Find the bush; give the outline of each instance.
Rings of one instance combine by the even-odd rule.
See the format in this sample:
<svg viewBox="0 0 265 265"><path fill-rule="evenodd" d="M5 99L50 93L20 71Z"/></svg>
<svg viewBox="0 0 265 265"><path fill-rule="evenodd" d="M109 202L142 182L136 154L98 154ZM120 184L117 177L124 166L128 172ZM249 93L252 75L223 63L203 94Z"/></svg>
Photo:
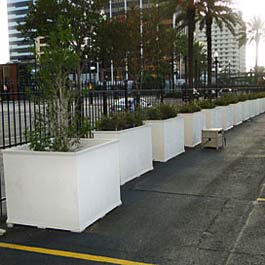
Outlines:
<svg viewBox="0 0 265 265"><path fill-rule="evenodd" d="M199 106L203 109L212 109L216 107L216 105L214 101L208 100L203 100L205 101L201 101L199 104Z"/></svg>
<svg viewBox="0 0 265 265"><path fill-rule="evenodd" d="M147 120L163 120L175 117L177 116L177 108L174 106L173 105L161 104L148 109L147 108L144 114L144 118Z"/></svg>
<svg viewBox="0 0 265 265"><path fill-rule="evenodd" d="M230 104L234 104L239 102L239 98L238 96L233 94L228 94L230 95L226 95L222 96L216 100L215 101L215 105L218 106L226 106Z"/></svg>
<svg viewBox="0 0 265 265"><path fill-rule="evenodd" d="M239 95L238 96L238 100L241 102L245 101L249 99L249 94L241 94Z"/></svg>
<svg viewBox="0 0 265 265"><path fill-rule="evenodd" d="M123 113L116 113L109 116L105 116L100 120L97 122L96 126L97 130L108 131L118 131L135 127L143 125L143 117L142 113L138 112L125 112Z"/></svg>
<svg viewBox="0 0 265 265"><path fill-rule="evenodd" d="M180 107L178 111L181 113L192 113L200 111L201 109L200 105L199 105L195 102L191 102L189 103L188 103Z"/></svg>

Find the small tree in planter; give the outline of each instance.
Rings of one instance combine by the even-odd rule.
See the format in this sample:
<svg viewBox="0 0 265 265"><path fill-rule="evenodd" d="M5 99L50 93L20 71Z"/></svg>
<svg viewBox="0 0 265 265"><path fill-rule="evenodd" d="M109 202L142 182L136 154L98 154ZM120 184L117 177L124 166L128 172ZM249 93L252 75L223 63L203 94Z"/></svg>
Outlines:
<svg viewBox="0 0 265 265"><path fill-rule="evenodd" d="M184 152L184 122L183 118L177 116L177 108L172 105L161 104L148 109L145 112L145 119L144 123L152 126L152 136L153 156L153 160L158 161L165 162L174 157Z"/></svg>
<svg viewBox="0 0 265 265"><path fill-rule="evenodd" d="M71 34L59 22L56 34L52 33L48 36L49 43L40 59L40 91L45 101L46 114L40 112L34 131L30 133L31 144L10 149L3 152L7 201L7 222L11 224L18 224L31 225L43 228L54 228L79 232L116 207L121 204L120 195L118 148L117 141L86 139L79 139L87 130L87 126L83 123L82 130L76 129L76 120L81 118L74 115L69 118L69 108L74 101L75 92L70 89L70 83L68 76L80 59L65 45L71 38ZM101 166L104 160L104 167Z"/></svg>
<svg viewBox="0 0 265 265"><path fill-rule="evenodd" d="M62 24L59 23L57 32L51 32L49 36L49 45L45 47L43 53L39 59L40 65L40 70L38 74L38 78L39 82L38 87L38 96L34 99L38 102L41 102L37 97L41 97L41 101L45 102L45 110L43 113L39 112L35 118L35 127L33 131L29 132L30 148L35 151L52 151L65 152L73 150L78 146L80 137L82 134L86 135L89 130L89 123L81 116L73 112L70 117L69 112L75 101L76 97L80 96L76 90L72 89L72 84L69 75L76 70L79 65L79 57L65 45L71 40L71 35L69 31L62 28ZM81 128L77 126L82 120L82 126Z"/></svg>
<svg viewBox="0 0 265 265"><path fill-rule="evenodd" d="M193 102L186 104L179 108L179 116L183 118L184 120L185 143L185 146L190 147L194 147L199 144L201 143L201 130L205 128L206 118L205 113L201 112L201 108L197 103Z"/></svg>
<svg viewBox="0 0 265 265"><path fill-rule="evenodd" d="M107 117L103 117L103 119L97 123L97 131L94 132L95 139L119 139L119 150L120 172L120 181L121 185L153 169L152 160L152 146L151 125L143 125L142 116L142 112L136 112L130 113L127 112L123 113L117 113Z"/></svg>

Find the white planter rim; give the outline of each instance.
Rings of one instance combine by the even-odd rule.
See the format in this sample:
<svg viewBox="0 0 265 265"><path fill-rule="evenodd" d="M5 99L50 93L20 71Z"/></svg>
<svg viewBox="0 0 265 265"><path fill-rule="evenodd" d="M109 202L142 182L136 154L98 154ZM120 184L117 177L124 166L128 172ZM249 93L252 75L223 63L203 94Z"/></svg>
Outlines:
<svg viewBox="0 0 265 265"><path fill-rule="evenodd" d="M157 120L144 120L144 122L161 123L159 122L168 122L173 120L182 119L182 117L179 117L177 116L172 118L167 119Z"/></svg>
<svg viewBox="0 0 265 265"><path fill-rule="evenodd" d="M115 133L118 134L122 134L127 132L134 131L140 128L151 127L151 125L143 124L145 125L138 126L131 128L118 131L119 130L115 131L95 131L96 133L101 134L111 134Z"/></svg>
<svg viewBox="0 0 265 265"><path fill-rule="evenodd" d="M237 103L232 103L230 104L221 106L220 104L220 106L216 106L216 108L224 108L230 106L234 104L235 104Z"/></svg>
<svg viewBox="0 0 265 265"><path fill-rule="evenodd" d="M226 105L224 106L216 106L215 109L222 109L230 105Z"/></svg>
<svg viewBox="0 0 265 265"><path fill-rule="evenodd" d="M202 111L207 111L216 109L216 107L212 108L208 108L200 110Z"/></svg>
<svg viewBox="0 0 265 265"><path fill-rule="evenodd" d="M103 146L111 145L119 141L115 139L114 140L102 139L83 139L80 141L87 142L94 142L94 145L90 146L83 145L83 147L81 143L81 149L77 151L65 152L42 151L33 151L28 149L29 144L25 144L20 146L18 146L3 150L2 152L6 154L11 153L21 154L25 155L29 155L50 156L75 156L80 155L88 151L90 151L101 148Z"/></svg>
<svg viewBox="0 0 265 265"><path fill-rule="evenodd" d="M196 114L201 112L201 110L196 112L190 112L180 113L177 115L191 115Z"/></svg>

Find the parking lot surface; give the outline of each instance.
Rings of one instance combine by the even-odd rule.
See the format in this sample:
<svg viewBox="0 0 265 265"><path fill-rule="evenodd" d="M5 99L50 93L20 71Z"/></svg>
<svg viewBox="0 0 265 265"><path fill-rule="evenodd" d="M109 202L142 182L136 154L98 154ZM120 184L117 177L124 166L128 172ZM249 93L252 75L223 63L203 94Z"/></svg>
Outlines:
<svg viewBox="0 0 265 265"><path fill-rule="evenodd" d="M0 223L0 227L8 230L0 239L0 265L31 264L46 265L117 264L133 265L140 264L183 265L265 265L265 190L264 186L265 178L265 114L252 120L248 121L226 133L227 146L221 150L195 148L189 149L183 154L165 163L154 163L154 170L129 183L122 187L122 206L116 209L81 233L74 233L49 229L41 230L33 227L19 226L7 229L5 223L3 219Z"/></svg>

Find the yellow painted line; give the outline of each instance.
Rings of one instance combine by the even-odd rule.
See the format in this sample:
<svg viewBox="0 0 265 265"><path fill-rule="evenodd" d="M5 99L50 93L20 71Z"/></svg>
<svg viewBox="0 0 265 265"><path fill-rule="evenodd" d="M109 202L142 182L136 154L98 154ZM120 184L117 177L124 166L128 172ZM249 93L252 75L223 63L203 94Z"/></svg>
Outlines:
<svg viewBox="0 0 265 265"><path fill-rule="evenodd" d="M92 255L88 254L66 251L50 249L20 245L14 244L4 243L0 243L0 248L4 248L9 249L23 251L42 254L57 256L68 258L78 259L83 260L108 263L120 265L153 265L155 264L150 264L144 263L125 260L107 257L101 256Z"/></svg>
<svg viewBox="0 0 265 265"><path fill-rule="evenodd" d="M257 201L260 202L265 202L265 198L257 198Z"/></svg>

